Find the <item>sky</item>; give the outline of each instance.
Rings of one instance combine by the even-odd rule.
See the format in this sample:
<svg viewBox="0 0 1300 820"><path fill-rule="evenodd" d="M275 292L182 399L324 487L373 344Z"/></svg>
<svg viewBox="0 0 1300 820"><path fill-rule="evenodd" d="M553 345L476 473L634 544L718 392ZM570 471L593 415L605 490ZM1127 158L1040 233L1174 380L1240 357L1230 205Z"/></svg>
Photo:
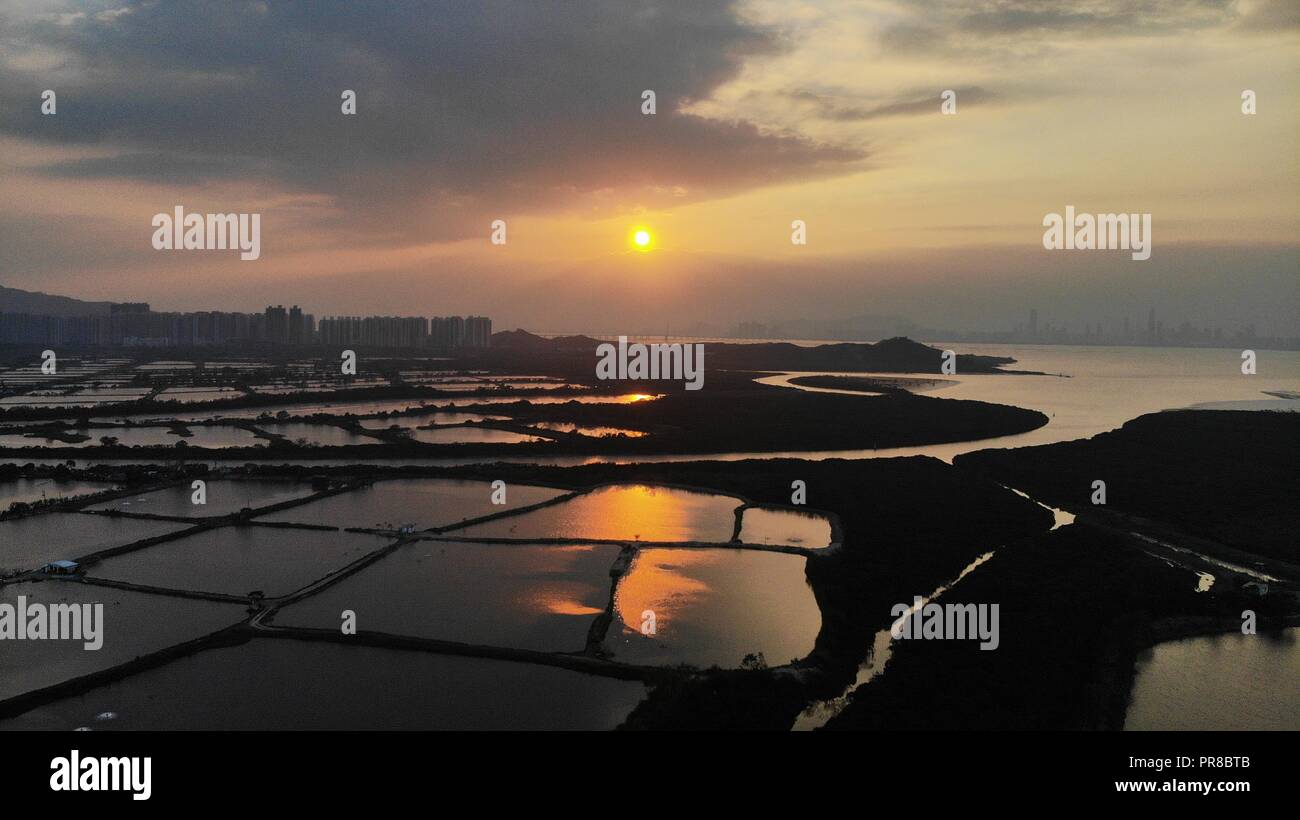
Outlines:
<svg viewBox="0 0 1300 820"><path fill-rule="evenodd" d="M500 329L641 333L754 320L896 314L933 328L1007 328L1036 307L1044 321L1142 321L1152 305L1167 319L1300 336L1300 4L1292 0L806 0L525 2L0 2L0 284L90 299L149 302L158 310L259 310L268 303L298 303L317 315L487 313ZM1084 213L1152 213L1153 256L1137 262L1125 251L1050 251L1042 248L1043 218L1071 206ZM155 251L151 219L180 205L189 213L261 213L261 258L246 262L230 251ZM628 246L635 227L653 236L648 252ZM356 115L340 111L343 89L356 91ZM792 221L806 224L807 244L791 244ZM56 91L56 114L40 112L45 89ZM497 219L507 223L505 245L489 241ZM956 114L941 113L943 91L955 91ZM1245 89L1256 92L1256 114L1241 113ZM641 112L646 89L657 95L654 115Z"/></svg>

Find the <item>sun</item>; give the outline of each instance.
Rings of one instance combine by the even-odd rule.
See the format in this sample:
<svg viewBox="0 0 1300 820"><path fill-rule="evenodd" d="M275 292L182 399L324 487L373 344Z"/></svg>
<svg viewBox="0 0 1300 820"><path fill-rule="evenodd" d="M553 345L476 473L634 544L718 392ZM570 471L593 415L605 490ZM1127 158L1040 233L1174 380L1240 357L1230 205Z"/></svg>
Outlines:
<svg viewBox="0 0 1300 820"><path fill-rule="evenodd" d="M654 237L648 228L644 227L637 227L632 230L629 237L631 247L636 250L641 251L648 251L652 249L654 241Z"/></svg>

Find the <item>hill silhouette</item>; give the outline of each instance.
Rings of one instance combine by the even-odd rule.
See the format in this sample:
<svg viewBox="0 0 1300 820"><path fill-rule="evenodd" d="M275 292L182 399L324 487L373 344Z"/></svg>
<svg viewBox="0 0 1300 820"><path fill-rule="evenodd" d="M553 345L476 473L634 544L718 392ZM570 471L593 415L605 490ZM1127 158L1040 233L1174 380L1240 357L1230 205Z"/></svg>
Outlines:
<svg viewBox="0 0 1300 820"><path fill-rule="evenodd" d="M108 315L112 302L93 302L67 297L0 286L0 313L23 313L40 315L65 316Z"/></svg>
<svg viewBox="0 0 1300 820"><path fill-rule="evenodd" d="M706 367L745 370L815 370L908 372L941 373L943 351L904 337L897 337L874 343L841 343L807 346L784 342L756 343L705 342ZM492 350L517 354L528 359L518 363L546 367L548 356L558 359L580 356L594 359L596 347L603 341L582 335L547 338L518 329L495 333L492 337ZM957 354L956 365L958 373L997 373L1003 366L1015 363L1014 358Z"/></svg>

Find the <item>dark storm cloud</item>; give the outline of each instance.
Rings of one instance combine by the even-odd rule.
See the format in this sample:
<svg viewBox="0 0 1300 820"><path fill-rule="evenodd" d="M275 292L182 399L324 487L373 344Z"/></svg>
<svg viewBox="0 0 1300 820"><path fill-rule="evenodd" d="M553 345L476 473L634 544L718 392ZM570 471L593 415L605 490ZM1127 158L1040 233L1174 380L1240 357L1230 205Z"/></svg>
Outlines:
<svg viewBox="0 0 1300 820"><path fill-rule="evenodd" d="M288 188L335 195L348 212L423 225L437 212L444 233L489 211L500 216L548 206L589 207L582 196L617 189L622 206L714 197L761 184L843 172L863 157L857 151L679 113L682 105L705 97L738 72L745 59L777 51L776 35L738 20L731 0L676 2L527 3L489 2L348 3L139 3L0 26L0 40L15 46L0 64L0 131L30 139L116 148L122 156L60 164L46 170L59 176L188 180L201 177L271 179ZM49 71L19 70L25 51L59 54L63 65ZM58 116L42 118L37 105L42 88L58 90ZM358 92L358 115L345 118L338 109L344 88ZM642 89L658 93L658 116L640 115Z"/></svg>

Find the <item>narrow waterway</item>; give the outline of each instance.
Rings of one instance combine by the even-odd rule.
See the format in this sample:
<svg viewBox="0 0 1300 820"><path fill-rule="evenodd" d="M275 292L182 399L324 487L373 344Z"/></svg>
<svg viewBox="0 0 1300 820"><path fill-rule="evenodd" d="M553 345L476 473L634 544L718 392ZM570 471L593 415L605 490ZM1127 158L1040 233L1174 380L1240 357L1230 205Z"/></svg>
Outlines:
<svg viewBox="0 0 1300 820"><path fill-rule="evenodd" d="M873 645L860 668L856 677L839 696L810 704L796 720L791 730L798 731L811 731L822 727L842 710L855 690L882 675L892 654L893 634L894 628L901 625L919 609L948 591L994 555L994 550L981 555L969 564L951 581L937 588L927 596L909 606L908 611L891 623L890 627L875 633Z"/></svg>

